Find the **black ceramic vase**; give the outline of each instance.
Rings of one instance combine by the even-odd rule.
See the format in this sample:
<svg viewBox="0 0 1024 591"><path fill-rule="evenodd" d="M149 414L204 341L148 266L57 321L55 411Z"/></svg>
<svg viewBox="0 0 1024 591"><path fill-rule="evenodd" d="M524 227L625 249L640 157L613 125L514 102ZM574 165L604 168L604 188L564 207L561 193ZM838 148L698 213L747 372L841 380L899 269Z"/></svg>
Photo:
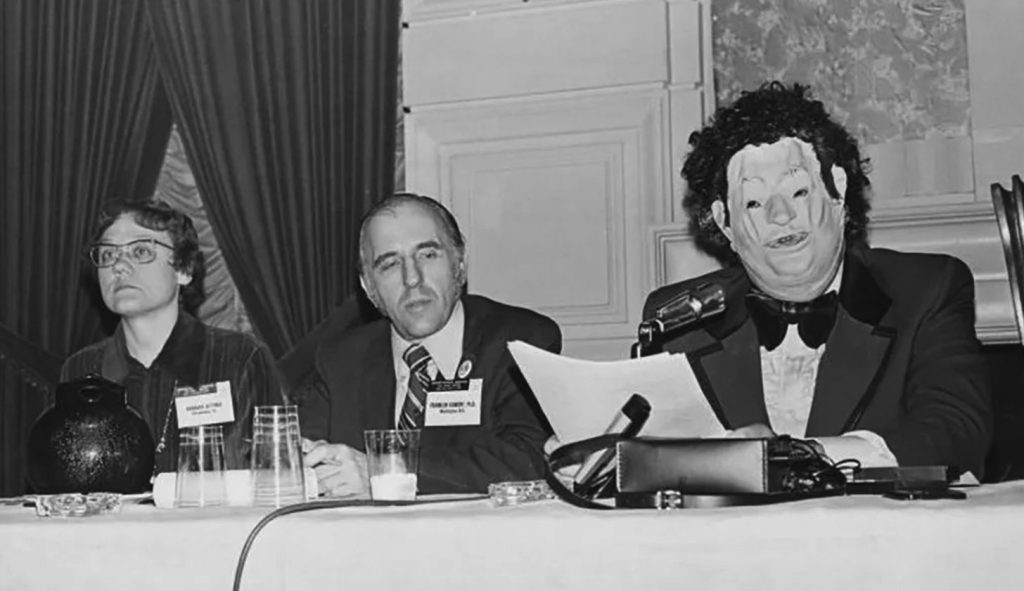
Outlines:
<svg viewBox="0 0 1024 591"><path fill-rule="evenodd" d="M149 490L154 464L154 442L147 424L135 410L127 405L124 387L94 374L58 385L55 404L37 419L30 432L27 445L29 482L35 492L40 494L101 492L136 493Z"/></svg>

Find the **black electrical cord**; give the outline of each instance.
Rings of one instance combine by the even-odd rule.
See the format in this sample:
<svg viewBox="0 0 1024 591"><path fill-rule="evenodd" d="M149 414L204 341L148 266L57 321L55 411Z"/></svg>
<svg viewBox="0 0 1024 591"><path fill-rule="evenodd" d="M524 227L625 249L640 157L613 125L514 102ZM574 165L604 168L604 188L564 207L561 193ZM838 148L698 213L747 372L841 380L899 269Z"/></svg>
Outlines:
<svg viewBox="0 0 1024 591"><path fill-rule="evenodd" d="M784 477L783 485L792 492L804 492L841 489L845 490L848 479L844 471L856 472L860 467L860 461L849 457L836 462L821 452L820 444L807 440L796 439L783 435L780 439L790 446L791 472Z"/></svg>
<svg viewBox="0 0 1024 591"><path fill-rule="evenodd" d="M249 534L242 548L236 567L232 590L239 591L245 562L256 537L263 528L276 518L291 514L321 509L355 506L371 505L373 501L365 500L329 500L325 501L312 501L302 502L281 507L264 516L253 528Z"/></svg>
<svg viewBox="0 0 1024 591"><path fill-rule="evenodd" d="M271 522L279 517L297 513L323 509L364 506L392 506L417 505L446 502L480 500L488 496L481 494L465 497L432 499L428 500L375 502L369 499L357 500L346 500L338 499L307 501L293 504L278 508L264 516L253 528L249 534L241 550L237 564L232 587L233 591L239 591L246 560L253 544L259 532Z"/></svg>

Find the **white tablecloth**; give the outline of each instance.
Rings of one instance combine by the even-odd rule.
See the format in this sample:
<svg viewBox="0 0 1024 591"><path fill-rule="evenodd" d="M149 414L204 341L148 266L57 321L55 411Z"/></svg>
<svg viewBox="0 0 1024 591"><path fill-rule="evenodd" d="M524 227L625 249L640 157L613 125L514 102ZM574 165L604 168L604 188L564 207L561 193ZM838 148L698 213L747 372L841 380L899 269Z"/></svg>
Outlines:
<svg viewBox="0 0 1024 591"><path fill-rule="evenodd" d="M586 511L553 500L512 507L495 507L485 500L400 507L356 507L297 514L274 521L260 534L249 558L241 588L248 590L288 589L523 590L575 589L623 591L637 589L882 589L889 591L920 589L1024 589L1024 482L985 486L969 490L967 501L898 501L875 497L836 497L766 506L710 509ZM90 589L174 590L230 589L238 554L248 533L266 511L254 509L176 510L134 505L115 515L76 519L37 518L31 508L0 508L0 589Z"/></svg>

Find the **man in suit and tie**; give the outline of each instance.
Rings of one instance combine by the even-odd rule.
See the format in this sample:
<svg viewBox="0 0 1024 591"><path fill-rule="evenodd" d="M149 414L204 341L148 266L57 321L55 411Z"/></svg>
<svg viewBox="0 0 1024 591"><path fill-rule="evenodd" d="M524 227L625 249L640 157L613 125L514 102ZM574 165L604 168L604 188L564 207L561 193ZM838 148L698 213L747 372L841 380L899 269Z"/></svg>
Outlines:
<svg viewBox="0 0 1024 591"><path fill-rule="evenodd" d="M666 338L662 349L685 354L720 421L739 436L761 437L782 434L815 439L833 460L855 458L865 465L950 465L980 475L993 430L989 377L974 330L974 285L970 269L958 259L944 255L903 253L866 245L868 177L855 140L801 85L788 86L775 82L743 94L733 105L719 109L709 124L689 138L692 148L681 171L689 186L684 205L699 245L726 265L722 270L656 290L647 299L643 317L653 317L660 305L706 281L722 285L726 296L726 312Z"/></svg>
<svg viewBox="0 0 1024 591"><path fill-rule="evenodd" d="M556 353L561 349L561 331L552 320L537 313L464 292L467 265L464 239L452 214L433 198L402 192L376 205L363 219L360 236L360 280L365 293L386 318L325 339L316 355L317 369L327 387L327 396L307 400L299 410L307 464L315 469L321 490L330 496L362 496L368 492L363 432L370 429L421 428L418 480L419 493L483 492L493 482L541 478L543 473L542 444L551 432L506 347L509 341L520 340ZM479 387L466 393L480 410L452 422L432 412L430 389L439 380L467 380Z"/></svg>

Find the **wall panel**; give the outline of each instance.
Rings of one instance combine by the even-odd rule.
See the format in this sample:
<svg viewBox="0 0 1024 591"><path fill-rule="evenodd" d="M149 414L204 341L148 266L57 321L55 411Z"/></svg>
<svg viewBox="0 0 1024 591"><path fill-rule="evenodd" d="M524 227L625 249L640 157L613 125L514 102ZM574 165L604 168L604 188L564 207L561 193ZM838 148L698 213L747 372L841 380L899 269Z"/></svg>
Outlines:
<svg viewBox="0 0 1024 591"><path fill-rule="evenodd" d="M406 28L403 43L407 189L436 196L451 208L466 232L470 291L534 309L553 317L562 326L566 354L595 359L617 359L627 356L653 275L651 229L679 219L683 188L678 176L690 132L700 126L713 93L709 77L709 15L704 0L540 0L512 3L501 0L425 0L406 3Z"/></svg>
<svg viewBox="0 0 1024 591"><path fill-rule="evenodd" d="M670 184L664 167L668 110L667 90L654 87L615 93L477 104L473 107L415 110L408 116L417 141L408 163L421 183L409 189L440 195L459 219L467 235L471 290L538 310L560 322L567 341L617 339L633 336L646 292L646 221L653 211L664 209Z"/></svg>
<svg viewBox="0 0 1024 591"><path fill-rule="evenodd" d="M406 48L415 48L404 53L404 73L407 78L405 100L410 105L536 94L579 89L601 88L666 80L668 75L668 34L665 3L646 0L636 0L535 8L411 24L406 31Z"/></svg>

